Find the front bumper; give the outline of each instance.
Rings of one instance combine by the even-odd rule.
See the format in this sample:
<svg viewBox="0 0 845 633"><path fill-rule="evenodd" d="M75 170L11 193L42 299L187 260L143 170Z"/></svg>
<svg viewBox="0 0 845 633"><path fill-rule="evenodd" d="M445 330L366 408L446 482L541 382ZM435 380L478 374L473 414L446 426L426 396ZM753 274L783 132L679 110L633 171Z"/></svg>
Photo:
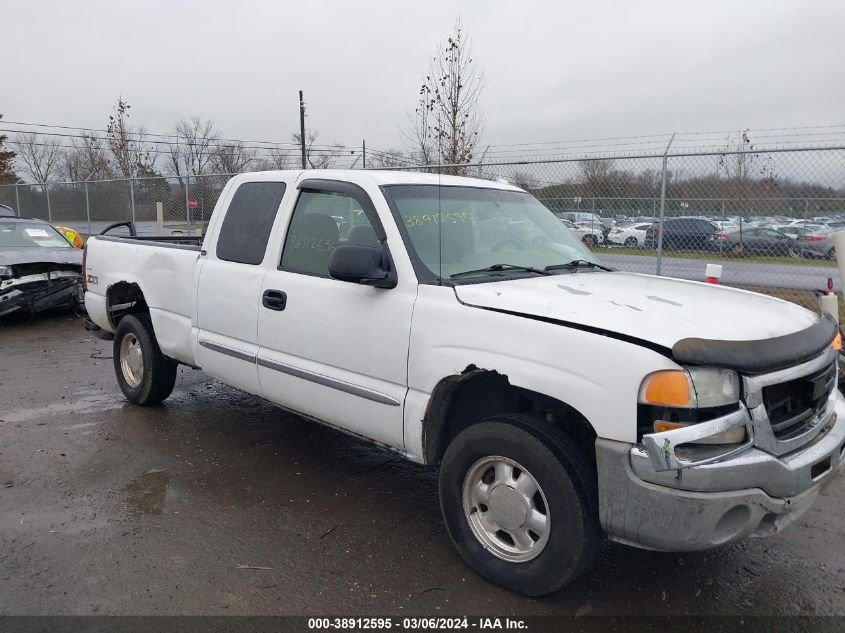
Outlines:
<svg viewBox="0 0 845 633"><path fill-rule="evenodd" d="M792 452L776 455L754 446L726 459L670 470L658 470L645 450L632 444L601 439L596 442L600 520L604 529L613 540L645 548L668 551L687 551L705 549L747 536L767 536L778 532L799 517L810 507L821 491L835 479L845 467L845 398L836 390L832 402L832 414L811 442Z"/></svg>
<svg viewBox="0 0 845 633"><path fill-rule="evenodd" d="M0 294L0 317L22 310L32 314L55 307L66 306L82 309L83 303L83 294L80 274L56 279L46 279L40 282L29 283L4 289Z"/></svg>

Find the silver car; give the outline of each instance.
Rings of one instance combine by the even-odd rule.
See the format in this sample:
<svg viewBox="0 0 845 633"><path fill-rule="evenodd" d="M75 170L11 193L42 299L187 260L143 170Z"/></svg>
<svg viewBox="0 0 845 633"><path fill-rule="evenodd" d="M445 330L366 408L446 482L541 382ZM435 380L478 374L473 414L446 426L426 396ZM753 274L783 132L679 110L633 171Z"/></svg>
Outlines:
<svg viewBox="0 0 845 633"><path fill-rule="evenodd" d="M801 248L805 257L819 257L834 260L836 256L831 230L826 226L818 224L794 224L792 225L777 227L778 231L785 234L794 239Z"/></svg>

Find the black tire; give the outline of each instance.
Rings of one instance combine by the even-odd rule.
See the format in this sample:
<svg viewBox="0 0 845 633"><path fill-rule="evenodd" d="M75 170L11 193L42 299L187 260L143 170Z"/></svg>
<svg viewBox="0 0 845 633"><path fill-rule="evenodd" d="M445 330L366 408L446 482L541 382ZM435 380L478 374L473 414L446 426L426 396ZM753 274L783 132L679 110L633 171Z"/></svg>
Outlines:
<svg viewBox="0 0 845 633"><path fill-rule="evenodd" d="M149 316L142 314L130 314L121 319L116 330L113 346L113 361L117 381L124 395L130 402L143 406L160 403L172 393L175 383L178 364L163 354L157 343ZM121 350L124 340L137 342L141 355L140 363L142 368L137 384L131 384L130 379L124 372Z"/></svg>
<svg viewBox="0 0 845 633"><path fill-rule="evenodd" d="M512 591L529 596L550 594L580 576L594 561L602 534L598 519L598 499L595 468L578 447L558 428L528 415L510 414L493 417L463 430L449 444L441 466L439 482L441 508L447 529L458 552L473 569L489 580ZM493 553L474 533L463 505L464 480L478 462L489 456L504 457L523 467L540 486L545 503L550 527L545 545L535 557L521 562L511 562Z"/></svg>
<svg viewBox="0 0 845 633"><path fill-rule="evenodd" d="M630 237L625 239L624 245L627 247L631 248L635 248L639 246L638 239L634 237Z"/></svg>
<svg viewBox="0 0 845 633"><path fill-rule="evenodd" d="M836 260L836 251L835 247L829 250L826 254L826 258L829 260Z"/></svg>
<svg viewBox="0 0 845 633"><path fill-rule="evenodd" d="M582 236L582 243L589 248L591 248L597 245L594 235L589 234Z"/></svg>

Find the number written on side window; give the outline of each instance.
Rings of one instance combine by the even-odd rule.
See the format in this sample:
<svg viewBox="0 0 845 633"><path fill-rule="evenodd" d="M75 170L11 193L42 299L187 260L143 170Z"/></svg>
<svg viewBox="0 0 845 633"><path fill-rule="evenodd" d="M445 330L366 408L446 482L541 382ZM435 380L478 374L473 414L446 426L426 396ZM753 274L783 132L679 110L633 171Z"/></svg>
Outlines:
<svg viewBox="0 0 845 633"><path fill-rule="evenodd" d="M351 196L341 193L305 190L301 193L294 210L284 245L280 268L294 272L327 277L329 261L333 252L338 245L351 244L378 246L379 242L372 225L358 202Z"/></svg>

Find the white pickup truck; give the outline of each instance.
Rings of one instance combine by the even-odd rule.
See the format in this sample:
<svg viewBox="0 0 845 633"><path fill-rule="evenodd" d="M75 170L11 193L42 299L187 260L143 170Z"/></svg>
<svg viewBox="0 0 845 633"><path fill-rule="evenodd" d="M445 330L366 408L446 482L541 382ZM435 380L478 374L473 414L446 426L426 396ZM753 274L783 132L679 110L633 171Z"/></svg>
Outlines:
<svg viewBox="0 0 845 633"><path fill-rule="evenodd" d="M237 175L223 189L200 247L105 236L89 238L85 257L86 307L94 326L114 335L114 365L119 386L130 401L144 406L165 400L174 388L177 363L198 367L220 381L396 451L418 463L439 465L441 507L448 532L465 561L489 580L527 595L546 594L574 579L591 564L602 535L638 547L675 551L709 548L743 537L774 534L803 513L842 469L845 438L845 402L837 390L836 351L841 344L836 323L790 303L739 289L609 270L533 196L508 184L453 176L373 171L280 171Z"/></svg>

